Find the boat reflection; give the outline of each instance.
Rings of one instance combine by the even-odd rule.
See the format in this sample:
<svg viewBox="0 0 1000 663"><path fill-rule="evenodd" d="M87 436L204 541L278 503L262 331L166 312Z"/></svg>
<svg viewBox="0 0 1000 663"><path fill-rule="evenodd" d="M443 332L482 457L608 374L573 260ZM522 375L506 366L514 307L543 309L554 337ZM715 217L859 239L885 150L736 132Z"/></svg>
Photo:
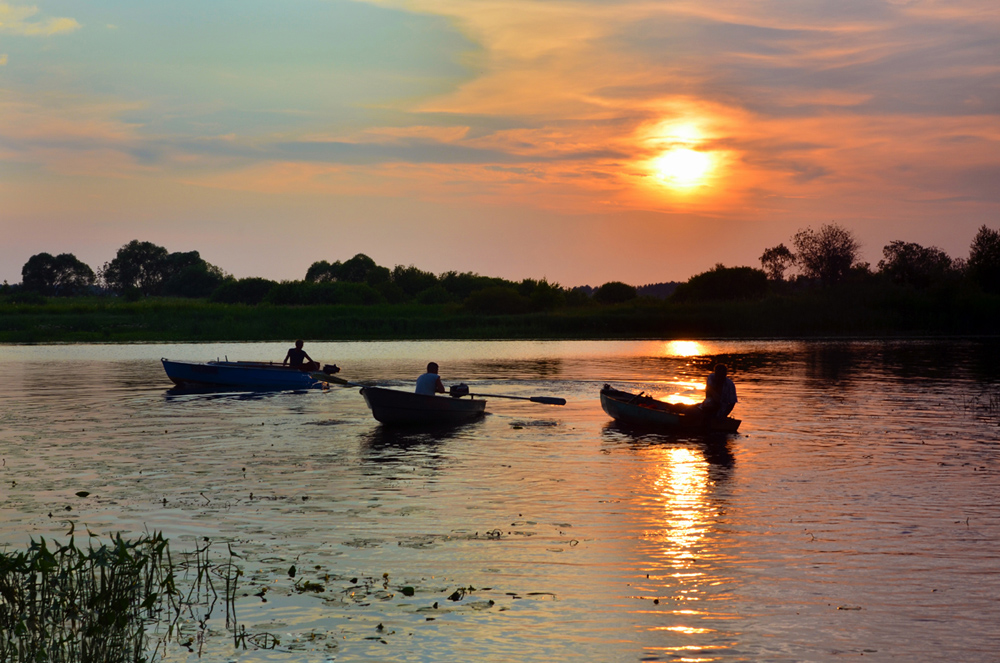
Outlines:
<svg viewBox="0 0 1000 663"><path fill-rule="evenodd" d="M219 399L230 400L260 400L278 395L295 394L305 394L312 393L316 390L285 390L263 389L240 389L232 387L218 387L206 386L184 387L175 386L164 391L166 401L215 400Z"/></svg>
<svg viewBox="0 0 1000 663"><path fill-rule="evenodd" d="M429 449L437 446L446 441L467 435L466 430L475 426L475 422L471 424L430 427L402 427L379 425L362 437L362 452L368 460L397 460L403 455L413 452L425 453Z"/></svg>

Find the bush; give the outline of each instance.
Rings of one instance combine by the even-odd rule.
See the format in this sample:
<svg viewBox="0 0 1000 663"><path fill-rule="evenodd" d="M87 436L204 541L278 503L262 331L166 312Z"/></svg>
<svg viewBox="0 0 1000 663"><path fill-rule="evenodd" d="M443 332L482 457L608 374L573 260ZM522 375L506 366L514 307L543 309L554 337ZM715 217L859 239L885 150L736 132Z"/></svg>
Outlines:
<svg viewBox="0 0 1000 663"><path fill-rule="evenodd" d="M415 301L420 304L429 305L434 305L451 303L456 300L454 296L445 289L440 283L418 293Z"/></svg>
<svg viewBox="0 0 1000 663"><path fill-rule="evenodd" d="M670 299L677 302L756 299L762 298L768 291L768 275L762 270L746 267L727 268L720 264L711 270L692 277L685 283L679 285Z"/></svg>
<svg viewBox="0 0 1000 663"><path fill-rule="evenodd" d="M637 298L637 289L633 286L617 281L612 281L604 284L597 289L593 295L593 299L598 302L604 304L618 304Z"/></svg>
<svg viewBox="0 0 1000 663"><path fill-rule="evenodd" d="M47 303L47 299L42 294L38 292L28 290L20 289L8 296L9 303L35 305L43 305Z"/></svg>
<svg viewBox="0 0 1000 663"><path fill-rule="evenodd" d="M225 282L212 292L210 300L217 303L236 304L256 305L262 302L270 290L278 285L276 281L255 277L236 280L230 280Z"/></svg>
<svg viewBox="0 0 1000 663"><path fill-rule="evenodd" d="M471 312L492 315L506 315L527 313L531 306L531 300L518 293L516 289L509 287L491 287L476 292L469 296L464 305L465 309Z"/></svg>
<svg viewBox="0 0 1000 663"><path fill-rule="evenodd" d="M366 283L336 282L312 283L304 281L287 281L275 285L267 294L263 300L267 303L278 305L370 305L384 303L385 299L380 293Z"/></svg>

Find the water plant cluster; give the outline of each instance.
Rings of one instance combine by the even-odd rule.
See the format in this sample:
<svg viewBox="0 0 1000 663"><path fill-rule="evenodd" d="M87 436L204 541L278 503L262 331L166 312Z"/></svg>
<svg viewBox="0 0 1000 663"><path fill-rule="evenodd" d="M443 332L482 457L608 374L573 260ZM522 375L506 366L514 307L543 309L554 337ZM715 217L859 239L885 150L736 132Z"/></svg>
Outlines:
<svg viewBox="0 0 1000 663"><path fill-rule="evenodd" d="M222 563L212 560L209 543L173 559L167 539L157 532L130 541L117 534L108 544L79 546L72 534L66 544L40 539L22 551L0 551L0 661L42 663L132 663L156 660L171 641L192 650L206 638L207 622L216 609L224 612L226 624L238 646L248 638L245 629L238 628L234 608L237 580L243 571L236 567L232 550Z"/></svg>

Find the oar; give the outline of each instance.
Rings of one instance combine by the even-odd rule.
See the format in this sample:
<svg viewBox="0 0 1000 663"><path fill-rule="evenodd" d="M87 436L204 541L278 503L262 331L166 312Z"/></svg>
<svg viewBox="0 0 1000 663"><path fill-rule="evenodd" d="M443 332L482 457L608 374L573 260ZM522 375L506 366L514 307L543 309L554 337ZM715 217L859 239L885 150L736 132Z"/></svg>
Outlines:
<svg viewBox="0 0 1000 663"><path fill-rule="evenodd" d="M319 372L310 373L310 377L317 380L336 384L344 386L361 387L367 386L360 384L351 382L333 375Z"/></svg>
<svg viewBox="0 0 1000 663"><path fill-rule="evenodd" d="M494 394L474 393L470 393L469 396L488 397L514 399L525 400L537 403L562 406L566 404L566 400L563 398L542 396L528 397Z"/></svg>

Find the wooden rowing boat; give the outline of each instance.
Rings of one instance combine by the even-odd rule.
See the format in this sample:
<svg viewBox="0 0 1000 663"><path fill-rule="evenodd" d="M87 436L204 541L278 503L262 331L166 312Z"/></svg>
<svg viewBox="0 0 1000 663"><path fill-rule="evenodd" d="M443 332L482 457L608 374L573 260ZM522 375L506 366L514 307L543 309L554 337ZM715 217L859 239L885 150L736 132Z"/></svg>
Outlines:
<svg viewBox="0 0 1000 663"><path fill-rule="evenodd" d="M480 418L485 414L486 400L477 398L458 398L446 396L428 395L380 387L366 386L360 390L375 419L384 424L403 425L450 425L464 423Z"/></svg>
<svg viewBox="0 0 1000 663"><path fill-rule="evenodd" d="M707 417L698 406L667 403L642 394L635 394L615 389L606 384L600 391L601 405L605 412L615 420L629 425L664 430L702 430L735 433L742 421L731 417L721 418Z"/></svg>

